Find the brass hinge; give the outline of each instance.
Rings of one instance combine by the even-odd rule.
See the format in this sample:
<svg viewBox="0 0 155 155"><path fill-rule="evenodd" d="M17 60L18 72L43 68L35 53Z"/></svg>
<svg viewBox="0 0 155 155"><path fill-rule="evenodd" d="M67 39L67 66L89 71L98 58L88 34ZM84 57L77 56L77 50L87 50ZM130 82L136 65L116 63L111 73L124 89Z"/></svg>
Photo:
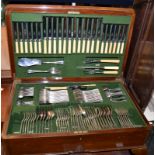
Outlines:
<svg viewBox="0 0 155 155"><path fill-rule="evenodd" d="M125 84L125 80L123 76L123 73L122 75L118 77L117 76L115 80L124 84Z"/></svg>
<svg viewBox="0 0 155 155"><path fill-rule="evenodd" d="M123 79L119 77L115 79L117 80L115 81L119 82L124 83L124 79Z"/></svg>
<svg viewBox="0 0 155 155"><path fill-rule="evenodd" d="M14 79L14 83L18 84L16 83L21 83L22 80L18 78L16 78Z"/></svg>

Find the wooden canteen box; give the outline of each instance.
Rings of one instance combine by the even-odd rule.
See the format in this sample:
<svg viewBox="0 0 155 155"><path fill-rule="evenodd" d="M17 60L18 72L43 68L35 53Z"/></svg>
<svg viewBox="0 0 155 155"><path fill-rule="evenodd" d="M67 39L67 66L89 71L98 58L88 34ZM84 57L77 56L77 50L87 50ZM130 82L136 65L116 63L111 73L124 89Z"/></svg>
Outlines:
<svg viewBox="0 0 155 155"><path fill-rule="evenodd" d="M133 29L135 16L134 10L129 8L117 8L82 6L19 5L18 5L8 5L6 8L6 20L9 42L9 47L12 73L14 80L10 99L11 105L7 121L4 125L2 136L4 146L9 154L30 154L47 153L96 152L112 150L123 150L130 149L133 153L138 155L147 154L145 142L151 127L139 108L135 99L127 87L124 78L129 47Z"/></svg>

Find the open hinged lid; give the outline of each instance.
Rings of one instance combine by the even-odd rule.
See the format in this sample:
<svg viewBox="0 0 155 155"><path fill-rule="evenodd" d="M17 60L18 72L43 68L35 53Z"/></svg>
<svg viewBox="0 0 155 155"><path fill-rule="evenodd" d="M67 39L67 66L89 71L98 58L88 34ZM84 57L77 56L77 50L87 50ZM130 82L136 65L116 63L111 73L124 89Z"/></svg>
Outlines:
<svg viewBox="0 0 155 155"><path fill-rule="evenodd" d="M68 77L75 78L93 77L97 78L104 77L120 77L124 71L133 27L134 19L134 12L132 9L124 8L110 8L79 6L50 6L28 5L11 5L6 8L6 18L9 40L9 46L12 72L15 73L16 78L57 77L70 78Z"/></svg>

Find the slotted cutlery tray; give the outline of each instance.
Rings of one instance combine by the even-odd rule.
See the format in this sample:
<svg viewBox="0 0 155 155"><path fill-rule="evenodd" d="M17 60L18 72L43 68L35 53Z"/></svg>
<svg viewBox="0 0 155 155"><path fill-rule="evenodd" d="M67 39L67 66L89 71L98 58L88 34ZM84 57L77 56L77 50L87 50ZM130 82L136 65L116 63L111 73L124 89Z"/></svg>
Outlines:
<svg viewBox="0 0 155 155"><path fill-rule="evenodd" d="M105 83L101 82L95 83L84 83L75 82L71 83L51 84L17 84L13 101L13 105L12 114L9 127L8 134L22 134L29 133L27 134L39 133L62 132L72 132L79 133L97 130L113 129L122 128L142 127L146 125L140 116L139 112L134 108L133 102L121 84L117 82L110 82ZM73 94L74 90L72 87L76 87L79 86L91 86L83 92L91 90L98 89L101 95L102 100L95 102L81 102L77 101ZM40 103L40 94L41 90L47 88L52 88L48 91L53 91L57 92L67 86L67 91L69 95L69 102L59 102L60 95L55 103L50 102ZM105 88L108 88L112 90L120 89L125 97L125 100L116 101L110 100L110 98L106 96ZM23 98L19 98L19 93L21 88L34 88L34 97L24 96ZM27 104L31 99L32 103ZM20 100L23 104L19 104ZM126 117L122 116L126 114Z"/></svg>

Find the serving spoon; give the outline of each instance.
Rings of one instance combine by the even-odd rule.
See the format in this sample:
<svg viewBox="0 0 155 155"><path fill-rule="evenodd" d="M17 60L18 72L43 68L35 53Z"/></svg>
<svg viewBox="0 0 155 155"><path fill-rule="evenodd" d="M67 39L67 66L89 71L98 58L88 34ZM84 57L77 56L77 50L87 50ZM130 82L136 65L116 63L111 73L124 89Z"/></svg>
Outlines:
<svg viewBox="0 0 155 155"><path fill-rule="evenodd" d="M18 65L22 67L28 67L36 65L49 64L59 64L63 65L64 63L64 61L63 60L57 61L41 61L40 59L26 58L20 58L18 61Z"/></svg>

